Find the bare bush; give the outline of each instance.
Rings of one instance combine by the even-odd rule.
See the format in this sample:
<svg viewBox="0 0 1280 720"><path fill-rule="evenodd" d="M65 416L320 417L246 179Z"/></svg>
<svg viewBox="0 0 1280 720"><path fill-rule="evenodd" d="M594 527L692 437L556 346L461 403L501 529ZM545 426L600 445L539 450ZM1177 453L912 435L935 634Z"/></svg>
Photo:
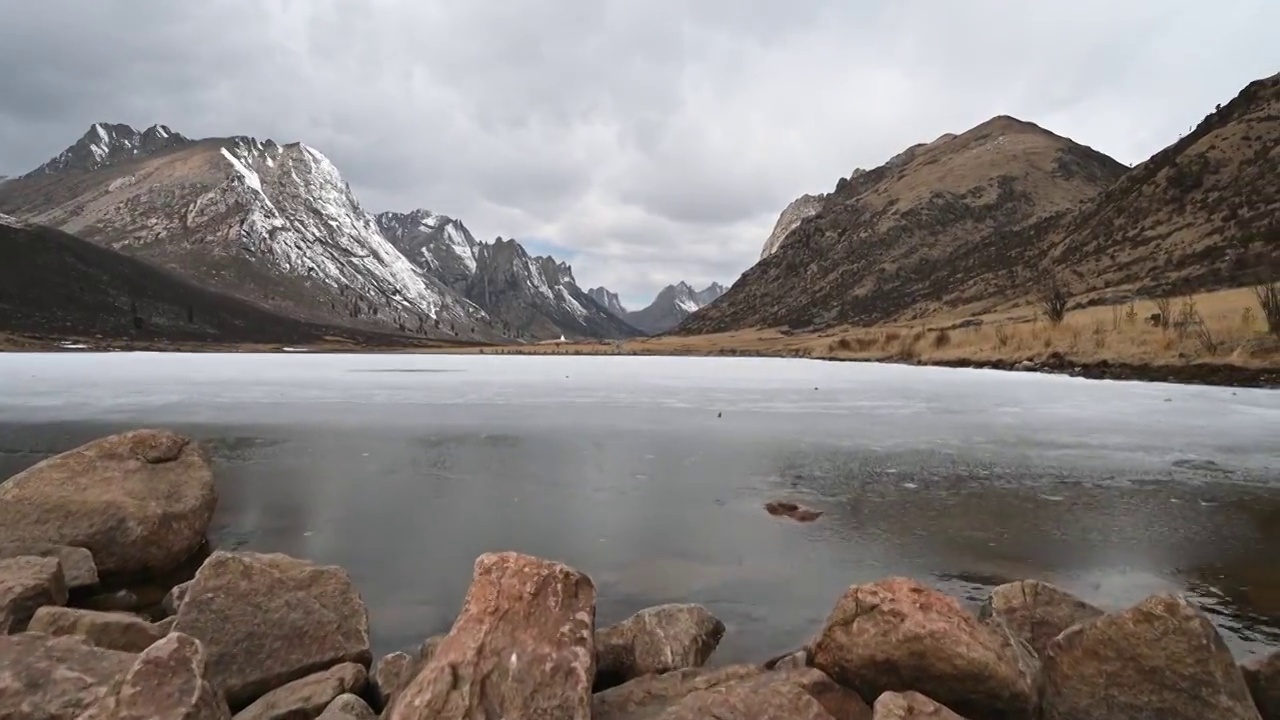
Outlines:
<svg viewBox="0 0 1280 720"><path fill-rule="evenodd" d="M951 338L950 334L946 329L935 331L932 342L934 349L941 349L947 347L951 342Z"/></svg>
<svg viewBox="0 0 1280 720"><path fill-rule="evenodd" d="M1163 331L1167 331L1170 325L1172 306L1172 299L1167 297L1158 298L1153 301L1157 311L1158 318L1156 318L1158 327Z"/></svg>
<svg viewBox="0 0 1280 720"><path fill-rule="evenodd" d="M1255 295L1260 306L1263 317L1266 322L1268 331L1272 334L1280 337L1280 282L1272 282L1255 287Z"/></svg>
<svg viewBox="0 0 1280 720"><path fill-rule="evenodd" d="M1107 331L1104 323L1100 320L1095 322L1092 331L1092 335L1094 347L1100 350L1105 347L1107 339Z"/></svg>
<svg viewBox="0 0 1280 720"><path fill-rule="evenodd" d="M1137 325L1138 315L1136 304L1131 301L1128 305L1124 315L1125 320L1131 327Z"/></svg>
<svg viewBox="0 0 1280 720"><path fill-rule="evenodd" d="M833 343L834 348L843 351L851 351L853 348L853 344L849 337L845 336L842 336Z"/></svg>
<svg viewBox="0 0 1280 720"><path fill-rule="evenodd" d="M1067 288L1056 274L1046 273L1038 282L1035 291L1035 298L1046 320L1053 326L1060 325L1065 318L1070 295Z"/></svg>
<svg viewBox="0 0 1280 720"><path fill-rule="evenodd" d="M1203 318L1197 315L1196 321L1193 327L1193 331L1194 337L1201 350L1211 356L1216 356L1219 352L1221 348L1221 343L1219 339L1215 337L1209 325L1205 322Z"/></svg>
<svg viewBox="0 0 1280 720"><path fill-rule="evenodd" d="M995 327L994 332L996 343L999 348L1003 349L1007 347L1010 340L1010 336L1008 330L1005 326L1000 325Z"/></svg>

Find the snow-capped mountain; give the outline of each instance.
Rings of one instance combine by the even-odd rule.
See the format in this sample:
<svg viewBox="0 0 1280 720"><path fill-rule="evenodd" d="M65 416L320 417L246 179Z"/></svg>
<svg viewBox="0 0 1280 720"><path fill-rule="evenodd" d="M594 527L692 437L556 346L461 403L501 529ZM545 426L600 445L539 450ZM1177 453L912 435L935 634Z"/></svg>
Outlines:
<svg viewBox="0 0 1280 720"><path fill-rule="evenodd" d="M486 313L434 276L421 271L383 236L375 219L362 208L336 168L320 151L299 143L283 145L241 136L191 141L160 125L139 133L126 126L96 124L80 141L35 171L0 187L0 212L56 228L170 268L205 285L240 296L298 317L435 336L483 339L498 337L496 327Z"/></svg>
<svg viewBox="0 0 1280 720"><path fill-rule="evenodd" d="M436 278L486 311L506 337L523 340L541 340L564 336L568 338L619 338L637 335L637 331L599 305L579 288L569 266L550 257L532 256L516 241L498 238L492 243L478 242L461 221L420 209L409 213L384 212L375 217L383 235L424 273Z"/></svg>
<svg viewBox="0 0 1280 720"><path fill-rule="evenodd" d="M617 316L625 319L627 312L626 308L621 303L618 295L604 287L591 288L587 291L588 295L607 310Z"/></svg>
<svg viewBox="0 0 1280 720"><path fill-rule="evenodd" d="M727 288L714 282L702 290L696 290L684 281L665 287L650 305L638 311L626 311L617 299L617 295L602 287L591 290L592 297L612 299L611 303L606 304L614 314L648 334L660 334L673 328L691 314L714 301L726 292Z"/></svg>

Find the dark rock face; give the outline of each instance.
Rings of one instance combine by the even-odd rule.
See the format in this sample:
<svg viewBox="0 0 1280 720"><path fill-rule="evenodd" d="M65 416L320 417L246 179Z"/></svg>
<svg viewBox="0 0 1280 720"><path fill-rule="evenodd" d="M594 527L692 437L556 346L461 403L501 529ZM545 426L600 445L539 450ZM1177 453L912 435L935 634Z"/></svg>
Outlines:
<svg viewBox="0 0 1280 720"><path fill-rule="evenodd" d="M586 720L591 717L591 690L596 668L593 641L596 588L588 577L565 565L515 553L484 554L476 561L473 580L457 620L432 657L384 715L391 720L412 720L429 717L438 720L463 720L483 715L494 717L561 718L565 720Z"/></svg>
<svg viewBox="0 0 1280 720"><path fill-rule="evenodd" d="M597 690L611 687L644 675L664 674L671 671L702 666L718 645L725 632L725 625L700 604L669 604L645 609L617 624L596 633L596 677L594 685Z"/></svg>
<svg viewBox="0 0 1280 720"><path fill-rule="evenodd" d="M625 319L628 312L621 302L618 295L604 287L595 287L587 290L588 295L599 304L615 316Z"/></svg>
<svg viewBox="0 0 1280 720"><path fill-rule="evenodd" d="M83 137L70 147L32 172L27 177L66 171L91 171L129 159L151 155L173 148L189 145L192 141L162 125L154 125L140 132L125 124L95 123Z"/></svg>
<svg viewBox="0 0 1280 720"><path fill-rule="evenodd" d="M1071 628L1050 642L1042 666L1042 720L1131 720L1135 718L1159 718L1163 720L1188 720L1210 718L1217 720L1260 720L1241 670L1211 623L1182 597L1154 596L1123 612L1107 615Z"/></svg>
<svg viewBox="0 0 1280 720"><path fill-rule="evenodd" d="M217 500L211 472L205 451L188 439L163 430L138 430L101 439L36 464L0 486L0 536L12 542L44 543L88 548L103 575L134 576L160 573L179 565L201 547Z"/></svg>
<svg viewBox="0 0 1280 720"><path fill-rule="evenodd" d="M367 666L371 662L367 609L346 572L340 568L316 565L279 554L233 553L218 551L208 558L197 573L179 609L173 632L188 634L200 640L208 650L210 680L225 693L231 708L237 709L284 684L341 663L356 663Z"/></svg>

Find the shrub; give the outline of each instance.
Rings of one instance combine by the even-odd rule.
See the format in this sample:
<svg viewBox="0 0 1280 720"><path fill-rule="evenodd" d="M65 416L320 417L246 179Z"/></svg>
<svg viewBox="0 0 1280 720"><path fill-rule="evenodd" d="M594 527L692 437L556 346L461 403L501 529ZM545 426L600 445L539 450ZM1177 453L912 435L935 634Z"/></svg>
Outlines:
<svg viewBox="0 0 1280 720"><path fill-rule="evenodd" d="M1036 301L1048 322L1054 326L1060 325L1065 318L1069 297L1068 290L1056 275L1051 273L1045 275L1040 281L1035 292Z"/></svg>
<svg viewBox="0 0 1280 720"><path fill-rule="evenodd" d="M1172 303L1171 298L1164 297L1153 300L1159 317L1158 327L1163 331L1168 331L1171 319Z"/></svg>
<svg viewBox="0 0 1280 720"><path fill-rule="evenodd" d="M934 349L941 349L948 346L951 342L951 338L950 334L947 330L943 329L935 332L933 336L933 345Z"/></svg>
<svg viewBox="0 0 1280 720"><path fill-rule="evenodd" d="M1280 282L1272 282L1255 287L1255 293L1269 332L1280 337Z"/></svg>
<svg viewBox="0 0 1280 720"><path fill-rule="evenodd" d="M1008 346L1010 339L1009 330L1005 327L1001 325L995 327L994 331L997 347L1003 349Z"/></svg>

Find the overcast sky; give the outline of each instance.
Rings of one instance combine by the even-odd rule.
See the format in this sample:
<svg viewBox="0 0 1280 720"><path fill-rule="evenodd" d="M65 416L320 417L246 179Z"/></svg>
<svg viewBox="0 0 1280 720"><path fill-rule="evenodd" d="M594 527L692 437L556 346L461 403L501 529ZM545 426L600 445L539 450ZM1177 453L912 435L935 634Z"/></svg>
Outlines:
<svg viewBox="0 0 1280 720"><path fill-rule="evenodd" d="M968 128L1000 113L1031 120L1130 164L1168 144L1251 80L1280 72L1280 3L1275 0L1035 0L947 0L53 0L0 0L0 175L26 172L73 142L96 120L142 126L159 122L192 137L241 134L311 144L332 157L368 211L422 207L461 218L480 239L512 236L570 263L583 286L608 285L633 307L646 303L661 286L680 280L730 283L755 260L780 210L801 193L826 191L857 167L874 167L909 145Z"/></svg>

